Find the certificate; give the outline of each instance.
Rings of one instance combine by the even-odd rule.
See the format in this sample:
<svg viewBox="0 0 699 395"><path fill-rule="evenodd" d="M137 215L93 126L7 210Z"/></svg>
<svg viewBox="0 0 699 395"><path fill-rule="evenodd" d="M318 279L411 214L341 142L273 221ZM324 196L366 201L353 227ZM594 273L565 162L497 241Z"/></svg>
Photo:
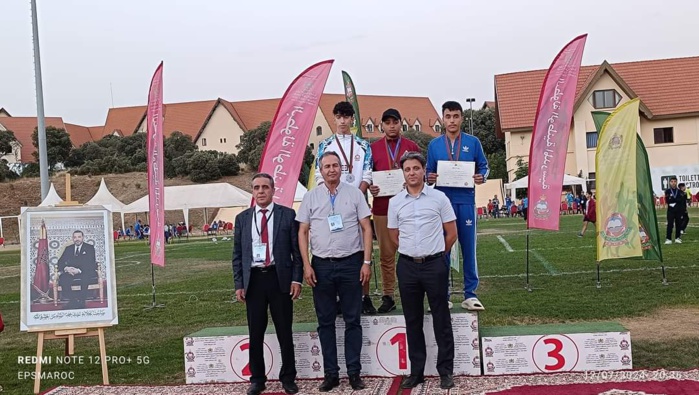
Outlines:
<svg viewBox="0 0 699 395"><path fill-rule="evenodd" d="M395 170L379 171L372 172L372 179L373 184L379 187L380 191L377 197L394 196L404 189L404 185L405 181L403 171L399 169Z"/></svg>
<svg viewBox="0 0 699 395"><path fill-rule="evenodd" d="M474 188L475 185L473 177L475 172L475 162L471 161L437 161L437 172L438 176L436 186L466 188Z"/></svg>

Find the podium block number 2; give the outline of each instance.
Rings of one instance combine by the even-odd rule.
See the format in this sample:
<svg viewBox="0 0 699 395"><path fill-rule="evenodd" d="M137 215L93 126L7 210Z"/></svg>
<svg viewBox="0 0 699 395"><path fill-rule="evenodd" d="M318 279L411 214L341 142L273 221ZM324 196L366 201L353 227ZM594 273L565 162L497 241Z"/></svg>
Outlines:
<svg viewBox="0 0 699 395"><path fill-rule="evenodd" d="M578 363L579 357L579 351L574 341L569 337L565 335L552 335L548 336L543 336L537 340L533 347L532 353L533 362L540 371L547 373L566 371L572 371Z"/></svg>

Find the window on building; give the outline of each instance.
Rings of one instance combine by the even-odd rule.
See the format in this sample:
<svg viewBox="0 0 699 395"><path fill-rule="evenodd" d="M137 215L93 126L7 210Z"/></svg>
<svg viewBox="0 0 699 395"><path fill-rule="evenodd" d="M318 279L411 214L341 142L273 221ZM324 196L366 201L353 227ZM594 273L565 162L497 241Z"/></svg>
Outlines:
<svg viewBox="0 0 699 395"><path fill-rule="evenodd" d="M441 133L441 126L439 124L435 124L434 127L435 132L440 133Z"/></svg>
<svg viewBox="0 0 699 395"><path fill-rule="evenodd" d="M674 138L673 127L665 127L663 128L654 128L654 144L674 143Z"/></svg>
<svg viewBox="0 0 699 395"><path fill-rule="evenodd" d="M419 132L420 130L420 125L416 123L414 126L414 129Z"/></svg>
<svg viewBox="0 0 699 395"><path fill-rule="evenodd" d="M597 147L598 139L598 134L595 130L594 132L587 132L586 135L586 139L587 147L588 149Z"/></svg>
<svg viewBox="0 0 699 395"><path fill-rule="evenodd" d="M409 129L408 128L407 124L403 124L402 128L403 132L405 132Z"/></svg>
<svg viewBox="0 0 699 395"><path fill-rule="evenodd" d="M323 126L317 126L316 129L316 134L317 136L321 136L323 132L322 127Z"/></svg>
<svg viewBox="0 0 699 395"><path fill-rule="evenodd" d="M201 146L206 146L207 144L206 138L202 138L201 141Z"/></svg>
<svg viewBox="0 0 699 395"><path fill-rule="evenodd" d="M621 95L613 89L607 90L600 90L594 91L592 97L592 101L593 107L597 109L608 108L612 108L616 107L621 99Z"/></svg>
<svg viewBox="0 0 699 395"><path fill-rule="evenodd" d="M366 127L367 132L373 132L373 125L371 124L367 124Z"/></svg>
<svg viewBox="0 0 699 395"><path fill-rule="evenodd" d="M587 187L588 191L595 190L596 190L595 172L591 172L589 173L588 174Z"/></svg>

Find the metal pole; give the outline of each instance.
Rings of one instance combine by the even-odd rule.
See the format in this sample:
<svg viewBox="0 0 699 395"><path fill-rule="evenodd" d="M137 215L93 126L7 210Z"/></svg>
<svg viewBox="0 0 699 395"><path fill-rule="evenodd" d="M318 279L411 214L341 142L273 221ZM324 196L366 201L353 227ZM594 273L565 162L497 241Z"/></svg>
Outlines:
<svg viewBox="0 0 699 395"><path fill-rule="evenodd" d="M601 262L597 261L597 277L596 288L599 289L601 288L600 271L600 263Z"/></svg>
<svg viewBox="0 0 699 395"><path fill-rule="evenodd" d="M165 304L157 304L156 301L156 289L154 271L154 266L151 262L151 267L152 289L152 303L150 306L146 306L145 309L148 310L156 308L163 308Z"/></svg>
<svg viewBox="0 0 699 395"><path fill-rule="evenodd" d="M662 284L666 286L669 285L668 281L667 281L665 268L664 264L661 264L662 274Z"/></svg>
<svg viewBox="0 0 699 395"><path fill-rule="evenodd" d="M470 134L473 135L473 125L472 121L473 115L472 105L474 100L469 100L470 108L470 117L469 122Z"/></svg>
<svg viewBox="0 0 699 395"><path fill-rule="evenodd" d="M36 0L31 0L31 8L34 54L35 77L37 109L38 131L38 142L39 160L41 184L41 201L45 199L49 191L49 182L48 165L46 141L45 119L44 110L43 91L40 56L38 27L37 22L37 11Z"/></svg>
<svg viewBox="0 0 699 395"><path fill-rule="evenodd" d="M532 291L529 280L529 231L527 228L526 239L526 290L530 292Z"/></svg>

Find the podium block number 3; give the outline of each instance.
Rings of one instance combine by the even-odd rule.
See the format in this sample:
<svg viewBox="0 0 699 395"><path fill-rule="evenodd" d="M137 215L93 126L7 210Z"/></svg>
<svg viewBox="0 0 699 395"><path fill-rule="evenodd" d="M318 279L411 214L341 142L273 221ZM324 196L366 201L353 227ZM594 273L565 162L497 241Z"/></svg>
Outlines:
<svg viewBox="0 0 699 395"><path fill-rule="evenodd" d="M539 370L546 373L553 372L569 371L573 370L578 363L579 357L579 351L574 341L569 337L565 335L551 335L549 336L543 336L537 340L533 347L532 352L533 362Z"/></svg>

